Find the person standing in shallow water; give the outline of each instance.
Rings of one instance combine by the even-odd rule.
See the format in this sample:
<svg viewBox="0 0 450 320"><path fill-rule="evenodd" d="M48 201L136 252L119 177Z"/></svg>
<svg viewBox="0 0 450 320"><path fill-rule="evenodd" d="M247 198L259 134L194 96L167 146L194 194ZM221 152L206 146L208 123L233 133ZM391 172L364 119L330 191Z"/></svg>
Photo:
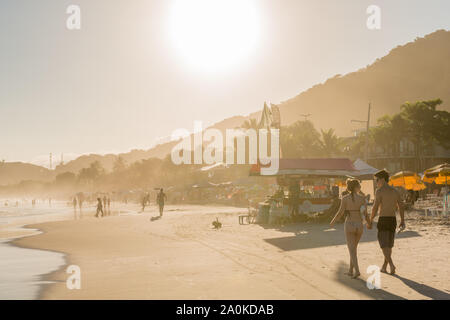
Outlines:
<svg viewBox="0 0 450 320"><path fill-rule="evenodd" d="M159 193L157 194L157 198L156 200L159 206L160 217L162 217L165 203L165 201L167 198L166 194L163 192L163 188L161 188Z"/></svg>
<svg viewBox="0 0 450 320"><path fill-rule="evenodd" d="M357 247L363 233L363 215L369 227L369 218L366 205L366 198L361 192L361 187L359 181L354 179L347 179L347 193L342 198L340 207L330 224L332 226L340 219L343 214L345 214L345 221L344 228L346 236L347 244L350 256L350 263L349 270L347 274L353 278L359 277L360 273L357 256Z"/></svg>
<svg viewBox="0 0 450 320"><path fill-rule="evenodd" d="M379 210L379 217L377 227L378 231L377 235L379 244L382 250L385 259L382 267L380 271L386 273L388 263L390 267L391 274L395 274L395 266L392 259L392 249L394 245L395 232L397 227L396 214L397 207L399 211L401 220L399 227L405 229L404 208L400 195L396 189L388 185L389 175L385 170L381 170L374 175L377 186L377 190L375 196L375 201L372 209L370 226Z"/></svg>

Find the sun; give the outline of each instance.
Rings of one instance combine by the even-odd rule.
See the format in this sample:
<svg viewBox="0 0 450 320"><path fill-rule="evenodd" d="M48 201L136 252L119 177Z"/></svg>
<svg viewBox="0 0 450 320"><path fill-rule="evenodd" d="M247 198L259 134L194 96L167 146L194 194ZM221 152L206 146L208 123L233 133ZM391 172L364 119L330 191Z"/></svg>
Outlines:
<svg viewBox="0 0 450 320"><path fill-rule="evenodd" d="M260 21L255 0L175 0L172 5L169 20L169 30L171 43L177 54L187 64L197 70L212 72L228 70L249 58L256 49L260 36Z"/></svg>

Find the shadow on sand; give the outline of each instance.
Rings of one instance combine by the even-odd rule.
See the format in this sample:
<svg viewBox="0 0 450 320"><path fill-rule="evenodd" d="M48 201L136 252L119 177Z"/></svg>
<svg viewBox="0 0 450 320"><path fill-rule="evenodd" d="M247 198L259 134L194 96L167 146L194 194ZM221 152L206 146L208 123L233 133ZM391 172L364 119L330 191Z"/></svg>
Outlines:
<svg viewBox="0 0 450 320"><path fill-rule="evenodd" d="M287 251L306 249L322 247L342 245L346 245L346 242L343 224L337 225L332 230L328 224L294 224L280 228L278 231L294 233L294 236L264 239L266 242L282 250ZM368 242L377 241L377 234L376 223L371 230L364 229L364 232L360 242ZM420 237L419 233L412 231L404 231L396 235L396 239L415 237Z"/></svg>
<svg viewBox="0 0 450 320"><path fill-rule="evenodd" d="M338 225L333 229L327 224L311 224L305 223L303 224L294 224L282 227L278 231L294 233L294 236L264 239L268 243L282 250L288 251L324 247L329 246L346 245L346 242L343 224ZM362 279L353 279L345 274L349 269L344 263L340 263L336 276L336 280L366 296L374 299L391 300L405 300L406 298L393 294L383 289L375 289L371 290L367 288L366 281ZM450 300L450 293L416 282L398 275L391 275L401 281L407 286L418 293L429 298L439 300ZM360 242L366 242L377 241L376 223L371 230L364 229L364 232ZM395 235L397 239L416 237L420 237L420 234L414 231L404 231ZM384 276L392 276L390 275L383 275Z"/></svg>
<svg viewBox="0 0 450 320"><path fill-rule="evenodd" d="M419 293L432 299L439 300L450 300L450 294L446 292L434 288L424 284L421 284L409 279L407 279L398 275L393 275L393 277L395 277L402 281L403 283L412 289Z"/></svg>
<svg viewBox="0 0 450 320"><path fill-rule="evenodd" d="M383 289L369 289L367 286L366 281L360 278L352 279L344 273L348 271L348 267L344 263L340 263L338 269L336 273L336 280L341 283L360 293L360 294L373 299L380 300L407 300L400 296L391 293Z"/></svg>
<svg viewBox="0 0 450 320"><path fill-rule="evenodd" d="M345 285L357 291L361 294L374 299L389 300L406 300L406 298L393 294L383 289L368 289L365 280L361 279L352 279L344 273L349 269L344 263L340 263L338 270L336 274L336 280ZM424 284L421 284L409 279L407 279L398 275L383 275L381 276L394 277L400 280L407 286L418 293L429 298L436 300L450 300L450 294L446 292L434 288Z"/></svg>

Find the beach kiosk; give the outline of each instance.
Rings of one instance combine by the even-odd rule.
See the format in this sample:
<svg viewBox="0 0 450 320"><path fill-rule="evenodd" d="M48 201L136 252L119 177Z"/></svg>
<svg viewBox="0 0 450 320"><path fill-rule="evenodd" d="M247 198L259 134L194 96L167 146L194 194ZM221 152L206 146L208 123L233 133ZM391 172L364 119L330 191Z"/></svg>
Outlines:
<svg viewBox="0 0 450 320"><path fill-rule="evenodd" d="M348 158L323 158L321 159L280 159L278 172L272 176L276 176L277 182L279 189L275 194L268 196L267 200L259 204L257 221L261 223L273 223L280 220L289 219L295 205L297 208L296 212L300 216L322 213L330 208L335 200L339 197L339 187L344 185L346 179L359 173ZM255 176L268 177L265 175L261 175L261 164L251 166L250 175Z"/></svg>

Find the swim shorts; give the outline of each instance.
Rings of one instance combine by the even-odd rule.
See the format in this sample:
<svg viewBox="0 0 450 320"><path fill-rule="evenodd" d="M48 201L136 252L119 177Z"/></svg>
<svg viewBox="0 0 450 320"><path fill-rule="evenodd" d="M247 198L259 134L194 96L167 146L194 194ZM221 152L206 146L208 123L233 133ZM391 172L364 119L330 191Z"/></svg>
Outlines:
<svg viewBox="0 0 450 320"><path fill-rule="evenodd" d="M378 241L381 248L391 248L394 246L395 232L397 226L396 217L380 217L377 224L378 234Z"/></svg>

